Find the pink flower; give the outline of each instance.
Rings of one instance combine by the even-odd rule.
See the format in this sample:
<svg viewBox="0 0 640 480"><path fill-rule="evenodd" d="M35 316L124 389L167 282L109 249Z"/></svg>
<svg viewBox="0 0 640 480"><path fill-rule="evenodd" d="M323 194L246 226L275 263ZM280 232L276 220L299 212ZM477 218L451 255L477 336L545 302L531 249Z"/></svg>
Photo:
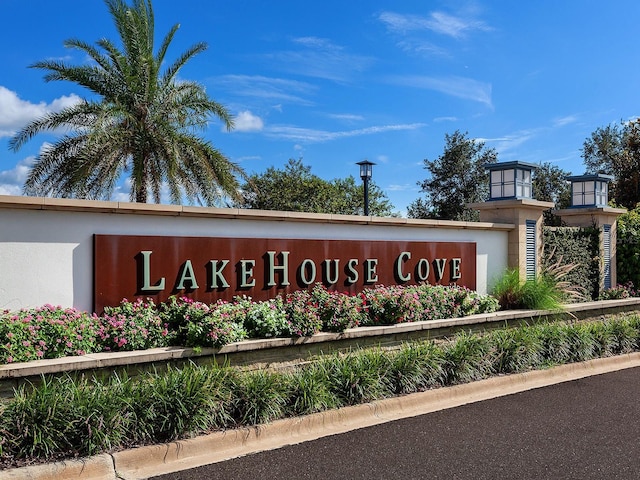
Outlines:
<svg viewBox="0 0 640 480"><path fill-rule="evenodd" d="M8 356L7 359L7 363L13 363L14 360L12 356Z"/></svg>

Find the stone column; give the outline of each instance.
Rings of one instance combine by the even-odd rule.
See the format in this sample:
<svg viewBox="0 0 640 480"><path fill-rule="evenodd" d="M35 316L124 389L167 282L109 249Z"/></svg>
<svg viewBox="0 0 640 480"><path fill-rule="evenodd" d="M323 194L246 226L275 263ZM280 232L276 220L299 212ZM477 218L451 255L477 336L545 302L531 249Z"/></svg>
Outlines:
<svg viewBox="0 0 640 480"><path fill-rule="evenodd" d="M514 224L516 228L509 232L508 245L508 267L513 268L518 268L520 275L524 281L527 277L527 223L531 226L535 225L535 273L540 272L542 253L542 236L543 212L554 207L554 203L525 198L521 199L492 200L481 203L468 204L468 207L479 211L480 221L486 222Z"/></svg>
<svg viewBox="0 0 640 480"><path fill-rule="evenodd" d="M554 213L560 217L563 223L568 226L579 227L595 227L599 229L600 235L600 249L601 269L604 269L608 263L609 268L609 272L604 271L600 283L600 289L611 288L617 286L616 255L617 225L617 218L628 211L625 209L606 207L576 207L554 211ZM605 230L608 225L610 228L609 233L609 252L608 259L605 253L605 245L604 238L606 233ZM607 285L607 272L609 275L609 285Z"/></svg>

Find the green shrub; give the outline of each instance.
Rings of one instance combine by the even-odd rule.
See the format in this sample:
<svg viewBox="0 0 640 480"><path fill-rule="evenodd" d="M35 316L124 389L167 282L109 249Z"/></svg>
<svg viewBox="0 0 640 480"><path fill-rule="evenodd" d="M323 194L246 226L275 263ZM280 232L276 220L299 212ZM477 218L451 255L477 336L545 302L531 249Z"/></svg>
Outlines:
<svg viewBox="0 0 640 480"><path fill-rule="evenodd" d="M543 242L544 250L542 258L542 266L543 270L548 267L555 264L576 266L566 276L565 280L569 285L579 287L589 299L594 299L598 297L601 274L600 269L600 233L598 228L592 227L543 227Z"/></svg>
<svg viewBox="0 0 640 480"><path fill-rule="evenodd" d="M389 325L406 322L412 322L421 320L421 312L422 310L419 297L414 289L397 286L381 286L370 289L363 290L362 296L367 314L363 323L365 325Z"/></svg>
<svg viewBox="0 0 640 480"><path fill-rule="evenodd" d="M619 283L625 284L629 282L633 285L640 285L640 205L617 218L617 240L616 251L617 279Z"/></svg>

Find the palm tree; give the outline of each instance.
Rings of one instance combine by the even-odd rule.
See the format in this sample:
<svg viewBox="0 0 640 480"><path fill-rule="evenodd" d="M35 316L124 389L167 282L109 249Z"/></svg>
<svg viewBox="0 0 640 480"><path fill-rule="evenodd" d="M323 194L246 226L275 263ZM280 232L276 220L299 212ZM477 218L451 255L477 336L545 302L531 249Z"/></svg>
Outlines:
<svg viewBox="0 0 640 480"><path fill-rule="evenodd" d="M146 202L150 195L157 204L160 200L162 185L167 184L172 203L180 203L182 199L213 205L226 195L237 199L238 177L246 177L242 169L228 159L210 143L197 136L195 131L204 129L212 115L218 117L230 131L233 127L232 117L223 106L209 98L202 86L194 82L178 80L177 75L186 62L207 48L205 43L198 43L180 55L176 61L161 72L167 51L179 26L174 24L154 55L154 20L151 0L134 0L131 6L123 0L105 0L121 41L121 50L108 39L97 40L95 47L77 39L66 40L65 46L83 51L94 61L89 65L73 66L57 61L36 62L32 67L47 70L45 81L63 80L73 82L88 89L98 100L84 99L79 103L31 122L10 140L10 146L15 152L39 132L67 129L67 133L38 156L24 186L24 194L99 199L109 198L120 178L125 174L130 178L130 201Z"/></svg>

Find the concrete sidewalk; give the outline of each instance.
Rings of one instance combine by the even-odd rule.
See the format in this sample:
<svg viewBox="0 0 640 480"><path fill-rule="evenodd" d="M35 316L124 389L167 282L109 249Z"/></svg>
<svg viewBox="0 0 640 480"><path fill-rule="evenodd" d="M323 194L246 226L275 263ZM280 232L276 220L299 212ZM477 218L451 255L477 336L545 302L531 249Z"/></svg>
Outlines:
<svg viewBox="0 0 640 480"><path fill-rule="evenodd" d="M26 467L1 471L0 480L44 480L73 479L90 480L143 479L167 473L175 472L226 460L248 454L303 442L404 418L415 416L568 381L640 366L640 353L625 355L560 366L549 369L497 377L462 385L448 387L292 419L286 419L255 427L215 433L192 439L99 455L81 460Z"/></svg>

